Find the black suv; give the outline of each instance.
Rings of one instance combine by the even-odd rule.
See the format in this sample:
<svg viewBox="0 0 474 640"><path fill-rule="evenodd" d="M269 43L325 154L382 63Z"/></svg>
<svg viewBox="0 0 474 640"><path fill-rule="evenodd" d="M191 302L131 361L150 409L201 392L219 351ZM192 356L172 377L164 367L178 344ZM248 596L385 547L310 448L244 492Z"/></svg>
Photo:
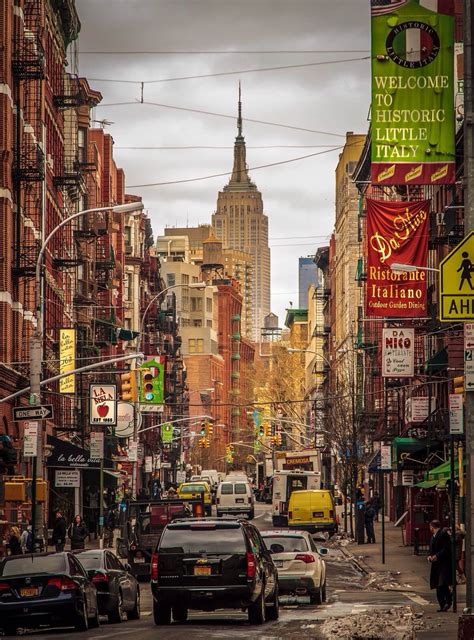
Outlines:
<svg viewBox="0 0 474 640"><path fill-rule="evenodd" d="M221 608L247 609L250 624L261 624L267 620L278 620L279 612L277 570L258 530L247 521L234 519L227 520L209 518L180 520L169 524L164 529L152 558L151 581L154 621L158 626L171 623L171 611L175 621L186 621L189 609L209 611Z"/></svg>

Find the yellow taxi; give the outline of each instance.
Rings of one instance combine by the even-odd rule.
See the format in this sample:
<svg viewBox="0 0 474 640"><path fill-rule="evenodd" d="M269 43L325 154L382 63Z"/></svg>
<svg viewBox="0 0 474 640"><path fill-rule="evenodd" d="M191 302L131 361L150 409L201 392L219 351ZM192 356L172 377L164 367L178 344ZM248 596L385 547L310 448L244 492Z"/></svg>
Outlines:
<svg viewBox="0 0 474 640"><path fill-rule="evenodd" d="M212 499L210 487L207 482L199 481L195 481L193 482L186 482L181 484L178 489L178 497L185 499L200 499L203 493L204 496L204 503L205 515L212 516Z"/></svg>

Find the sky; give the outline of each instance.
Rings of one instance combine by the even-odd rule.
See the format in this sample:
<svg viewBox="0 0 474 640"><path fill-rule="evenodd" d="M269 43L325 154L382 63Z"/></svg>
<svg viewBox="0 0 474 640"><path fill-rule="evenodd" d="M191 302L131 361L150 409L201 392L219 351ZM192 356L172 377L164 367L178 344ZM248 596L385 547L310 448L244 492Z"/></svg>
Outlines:
<svg viewBox="0 0 474 640"><path fill-rule="evenodd" d="M232 171L239 79L242 84L244 131L250 175L263 195L265 212L269 218L272 278L272 311L279 315L281 327L290 301L298 307L298 257L314 254L318 247L326 245L334 225L334 174L340 150L333 148L344 143L346 132L366 133L370 97L370 0L75 0L82 27L71 66L104 96L101 104L93 113L94 120L110 122L105 129L115 138L114 157L126 173L127 192L142 195L156 238L166 226L183 226L210 223L219 190L227 183L227 176L160 186L136 186L198 178ZM253 168L311 154L320 154L302 160L254 170ZM309 64L313 66L253 72L247 70ZM176 149L133 149L124 147L180 147ZM207 114L168 108L172 106L209 112ZM235 72L234 74L188 79L195 76ZM218 149L186 149L181 147L222 147ZM247 122L246 118L274 124Z"/></svg>

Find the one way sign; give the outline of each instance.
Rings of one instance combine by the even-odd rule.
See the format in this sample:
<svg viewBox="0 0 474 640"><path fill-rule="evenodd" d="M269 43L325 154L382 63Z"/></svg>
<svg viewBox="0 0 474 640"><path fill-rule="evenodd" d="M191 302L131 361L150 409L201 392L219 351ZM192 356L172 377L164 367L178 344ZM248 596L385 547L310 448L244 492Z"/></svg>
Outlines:
<svg viewBox="0 0 474 640"><path fill-rule="evenodd" d="M41 405L32 407L24 408L21 407L13 408L13 417L14 421L33 420L44 419L48 419L53 417L53 405Z"/></svg>

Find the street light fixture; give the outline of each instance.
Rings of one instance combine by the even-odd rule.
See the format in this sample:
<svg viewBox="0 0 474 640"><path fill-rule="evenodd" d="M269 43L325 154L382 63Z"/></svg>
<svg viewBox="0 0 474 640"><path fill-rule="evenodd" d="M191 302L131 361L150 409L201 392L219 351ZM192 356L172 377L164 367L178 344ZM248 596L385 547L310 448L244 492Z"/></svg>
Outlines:
<svg viewBox="0 0 474 640"><path fill-rule="evenodd" d="M321 353L316 351L305 349L300 349L288 347L286 349L288 353L306 353L313 354L318 357L319 357L330 367L332 366L330 361Z"/></svg>
<svg viewBox="0 0 474 640"><path fill-rule="evenodd" d="M38 407L41 403L41 372L43 357L43 344L44 338L43 315L44 308L43 283L44 279L43 262L45 251L50 241L61 228L78 218L90 214L103 213L108 211L123 214L143 211L143 204L139 202L134 202L114 206L110 205L88 209L77 212L61 221L49 234L41 245L37 259L35 271L35 300L36 326L30 341L30 394L29 405ZM38 429L38 456L33 458L32 471L32 512L33 546L36 551L36 544L38 531L43 522L37 522L38 513L36 501L38 466L42 464L42 459L38 462L38 458L41 454L41 429Z"/></svg>
<svg viewBox="0 0 474 640"><path fill-rule="evenodd" d="M409 272L424 271L437 272L441 271L437 268L434 268L426 266L421 266L395 262L390 265L391 270L395 272Z"/></svg>

